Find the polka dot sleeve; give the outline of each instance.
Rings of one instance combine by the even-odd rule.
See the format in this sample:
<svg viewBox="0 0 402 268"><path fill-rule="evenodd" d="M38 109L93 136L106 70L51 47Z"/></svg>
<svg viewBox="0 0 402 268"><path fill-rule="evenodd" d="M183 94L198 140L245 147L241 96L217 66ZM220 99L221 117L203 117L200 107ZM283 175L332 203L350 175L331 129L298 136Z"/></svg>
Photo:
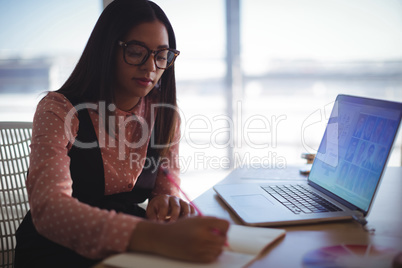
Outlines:
<svg viewBox="0 0 402 268"><path fill-rule="evenodd" d="M69 248L88 258L101 259L113 254L125 251L128 245L131 234L137 223L143 219L111 211L102 210L80 202L72 196L72 181L69 170L70 160L67 154L73 143L77 133L79 123L77 117L67 115L74 115L75 110L71 104L63 95L51 92L39 103L34 117L31 150L29 175L27 179L27 185L33 222L38 232L50 240Z"/></svg>

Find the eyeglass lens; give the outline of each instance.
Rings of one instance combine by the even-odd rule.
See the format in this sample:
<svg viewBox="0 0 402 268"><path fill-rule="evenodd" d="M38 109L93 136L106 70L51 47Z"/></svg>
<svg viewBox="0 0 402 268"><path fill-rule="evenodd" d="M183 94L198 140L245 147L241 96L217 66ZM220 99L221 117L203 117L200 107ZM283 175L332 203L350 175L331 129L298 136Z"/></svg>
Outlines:
<svg viewBox="0 0 402 268"><path fill-rule="evenodd" d="M139 45L133 44L126 46L125 57L127 63L134 65L140 65L142 64L148 59L149 55L148 56L149 52L145 47ZM175 53L171 51L166 49L167 50L160 50L155 52L154 59L155 57L155 63L158 68L166 68L171 64L175 57Z"/></svg>

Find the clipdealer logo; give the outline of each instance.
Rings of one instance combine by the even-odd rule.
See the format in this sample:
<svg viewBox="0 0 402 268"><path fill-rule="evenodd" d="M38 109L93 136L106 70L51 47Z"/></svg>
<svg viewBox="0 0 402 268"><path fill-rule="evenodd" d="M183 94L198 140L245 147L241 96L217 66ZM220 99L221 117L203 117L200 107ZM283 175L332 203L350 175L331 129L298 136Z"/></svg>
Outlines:
<svg viewBox="0 0 402 268"><path fill-rule="evenodd" d="M256 114L246 118L243 115L242 104L239 100L236 107L237 113L235 119L223 114L217 115L210 118L201 114L186 116L180 108L165 104L152 104L150 119L154 119L159 108L174 109L179 115L181 122L181 137L167 146L171 146L177 143L182 142L194 149L194 156L176 159L186 168L192 161L199 168L219 168L227 166L230 159L226 156L209 156L198 151L210 148L216 149L239 148L245 146L255 149L261 149L276 148L278 140L278 129L281 123L287 119L287 115L271 115L268 119L265 115ZM149 123L145 118L133 115L128 117L118 116L113 113L116 108L113 104L107 106L104 102L88 103L79 104L69 111L64 125L67 136L73 139L71 130L72 122L78 111L85 109L96 111L99 115L98 141L83 142L75 138L74 146L86 149L97 147L104 148L104 147L115 148L119 151L119 160L130 159L131 164L139 163L144 166L148 160L140 159L135 150L126 150L126 148L135 149L148 145L148 141L153 122ZM249 153L243 154L235 153L233 157L237 167L255 162L263 163L267 166L285 166L287 161L276 153L267 150L267 155L260 157L253 156ZM141 128L141 136L133 142L129 142L126 130L127 125L132 122L136 122L137 127ZM157 144L152 136L149 141L154 148L163 148L168 145ZM105 119L108 115L109 127L105 132Z"/></svg>

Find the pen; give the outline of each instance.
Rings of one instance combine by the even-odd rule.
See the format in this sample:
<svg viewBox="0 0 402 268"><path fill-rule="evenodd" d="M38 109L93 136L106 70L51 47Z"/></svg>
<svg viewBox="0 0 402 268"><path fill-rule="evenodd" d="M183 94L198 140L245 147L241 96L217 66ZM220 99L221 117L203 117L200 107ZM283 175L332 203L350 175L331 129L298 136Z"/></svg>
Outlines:
<svg viewBox="0 0 402 268"><path fill-rule="evenodd" d="M194 208L200 216L203 216L203 214L199 208L195 205L187 195L175 181L167 169L160 166L160 170L164 173L166 177L171 183L175 185L175 186L187 200ZM229 245L227 241L225 242L225 246L229 248ZM214 231L217 235L219 232L218 230L214 230Z"/></svg>

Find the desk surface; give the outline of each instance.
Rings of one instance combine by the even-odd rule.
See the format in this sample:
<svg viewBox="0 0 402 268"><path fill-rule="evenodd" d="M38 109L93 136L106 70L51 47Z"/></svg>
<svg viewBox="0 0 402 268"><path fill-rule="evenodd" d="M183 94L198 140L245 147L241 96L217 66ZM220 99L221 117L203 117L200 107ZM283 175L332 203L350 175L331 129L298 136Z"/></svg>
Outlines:
<svg viewBox="0 0 402 268"><path fill-rule="evenodd" d="M249 267L302 267L302 260L304 255L313 250L323 247L334 246L344 244L373 245L376 247L384 247L402 251L402 197L401 193L402 185L402 167L388 167L383 179L371 210L367 218L369 228L375 228L375 232L371 233L367 232L357 223L353 221L343 221L341 222L279 227L287 230L286 236L272 246L264 257L254 263ZM263 175L261 172L255 173L241 169L235 170L226 178L219 183L221 184L227 183L266 182L271 182L285 177L291 181L306 180L305 176L299 175L297 167L290 167L283 170L266 170ZM214 189L210 189L194 200L194 201L205 214L211 215L227 219L234 224L241 224L237 218L226 206L219 198L213 190Z"/></svg>

